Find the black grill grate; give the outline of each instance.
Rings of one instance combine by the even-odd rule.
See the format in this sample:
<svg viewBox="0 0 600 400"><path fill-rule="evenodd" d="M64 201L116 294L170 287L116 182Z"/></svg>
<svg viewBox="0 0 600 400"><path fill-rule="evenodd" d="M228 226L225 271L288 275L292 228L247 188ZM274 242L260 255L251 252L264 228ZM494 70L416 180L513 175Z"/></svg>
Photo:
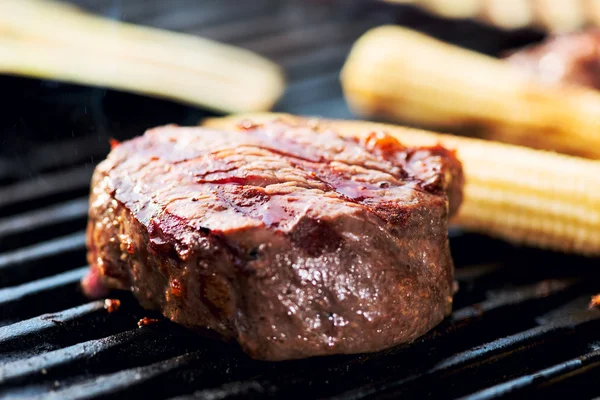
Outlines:
<svg viewBox="0 0 600 400"><path fill-rule="evenodd" d="M19 398L81 399L94 398L187 398L220 399L241 397L328 398L348 399L414 397L487 399L510 395L520 397L549 395L588 398L600 394L600 386L593 384L600 376L600 312L586 308L598 277L593 260L516 247L476 235L452 232L452 247L461 289L455 299L455 313L436 329L414 343L375 354L342 356L276 363L251 361L235 346L201 338L167 321L138 330L137 320L152 313L141 309L129 293L116 293L123 303L120 311L108 314L101 300L91 302L82 296L77 284L86 271L84 237L89 181L93 167L108 151L108 137L128 138L147 127L168 122L194 124L204 112L162 101L110 91L3 76L5 111L1 117L0 176L0 396ZM174 1L110 0L78 0L83 6L113 17L203 35L250 48L272 58L285 67L290 85L277 110L351 119L338 83L338 72L353 41L368 28L385 23L400 22L492 54L538 37L532 32L503 33L465 22L442 22L410 9L384 6L379 3L263 0L243 2L232 0Z"/></svg>

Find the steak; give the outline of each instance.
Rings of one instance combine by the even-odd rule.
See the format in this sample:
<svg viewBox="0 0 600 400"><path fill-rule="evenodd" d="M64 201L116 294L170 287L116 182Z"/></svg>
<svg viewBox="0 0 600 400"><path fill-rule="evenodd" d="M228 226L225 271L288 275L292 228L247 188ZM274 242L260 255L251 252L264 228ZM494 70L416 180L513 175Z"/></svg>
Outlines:
<svg viewBox="0 0 600 400"><path fill-rule="evenodd" d="M375 131L361 139L344 138L331 131L320 132L317 128L275 122L263 125L246 124L238 131L219 131L196 127L167 126L151 129L142 136L115 146L93 175L87 235L88 259L92 269L83 283L88 294L98 294L102 287L130 289L145 308L158 310L170 320L197 330L214 332L226 340L236 340L250 356L270 361L339 353L373 352L413 340L435 326L451 311L454 278L447 234L448 218L461 204L462 169L453 152L440 147L405 148L393 137Z"/></svg>

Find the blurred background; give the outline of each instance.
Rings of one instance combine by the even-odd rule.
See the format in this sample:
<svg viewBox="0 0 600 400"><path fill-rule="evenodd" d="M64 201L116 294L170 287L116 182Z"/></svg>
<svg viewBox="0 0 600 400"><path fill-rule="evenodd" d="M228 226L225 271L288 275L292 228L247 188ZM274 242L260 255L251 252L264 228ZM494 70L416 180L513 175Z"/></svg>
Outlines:
<svg viewBox="0 0 600 400"><path fill-rule="evenodd" d="M413 6L387 4L379 1L275 0L240 1L234 0L197 1L175 0L169 2L126 0L71 0L73 4L107 18L197 35L248 49L266 57L283 67L287 83L286 91L274 107L276 111L341 118L353 118L342 95L339 73L352 45L360 35L375 26L393 23L415 28L466 47L496 55L540 38L541 33L528 30L504 31L466 20L445 20ZM16 163L29 159L33 141L46 142L52 150L59 137L90 135L99 157L106 151L107 135L121 138L142 133L145 128L165 123L196 124L203 116L215 114L203 109L102 88L67 84L54 80L41 80L2 76L2 100L4 111L0 116L3 145L0 150L3 155L16 158ZM11 168L13 175L36 173L30 163L21 163L18 168ZM56 162L75 162L76 156L62 153ZM81 151L78 162L87 157Z"/></svg>

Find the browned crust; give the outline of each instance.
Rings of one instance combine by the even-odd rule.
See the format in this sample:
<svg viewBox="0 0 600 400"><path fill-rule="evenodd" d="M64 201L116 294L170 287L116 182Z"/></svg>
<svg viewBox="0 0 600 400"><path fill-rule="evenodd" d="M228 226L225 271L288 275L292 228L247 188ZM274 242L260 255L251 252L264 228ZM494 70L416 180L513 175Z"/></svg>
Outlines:
<svg viewBox="0 0 600 400"><path fill-rule="evenodd" d="M378 203L366 198L364 207L350 202L351 212L319 218L305 214L284 230L257 224L231 230L197 229L163 210L143 222L136 213L151 199L143 197L125 206L117 191L120 187L113 177L120 174L115 153L94 173L88 229L88 260L95 272L100 274L111 287L130 288L144 307L160 310L169 319L192 328L211 331L226 339L235 339L253 357L271 360L289 359L318 355L376 351L415 339L436 325L451 311L453 271L447 240L448 199L445 192L461 181L460 165L450 153L441 148L430 149L422 158L427 163L427 154L434 154L440 159L439 171L423 182L433 186L411 194L415 201L406 203ZM326 192L315 192L314 196L328 196ZM260 185L251 190L266 190Z"/></svg>

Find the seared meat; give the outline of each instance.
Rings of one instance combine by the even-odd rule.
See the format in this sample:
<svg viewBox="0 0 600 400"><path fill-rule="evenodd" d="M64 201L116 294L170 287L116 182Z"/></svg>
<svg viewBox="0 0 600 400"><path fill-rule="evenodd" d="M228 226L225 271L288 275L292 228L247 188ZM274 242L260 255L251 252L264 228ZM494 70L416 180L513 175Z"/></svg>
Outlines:
<svg viewBox="0 0 600 400"><path fill-rule="evenodd" d="M510 55L507 59L510 63L533 74L543 82L552 83L562 83L586 86L596 89L600 89L600 30L594 29L583 32L566 34L549 38L541 44L529 46Z"/></svg>
<svg viewBox="0 0 600 400"><path fill-rule="evenodd" d="M168 126L149 130L145 135L116 146L105 161L98 166L93 178L87 239L91 278L83 283L91 290L98 290L98 276L110 287L131 289L144 307L160 310L169 319L194 329L215 331L224 339L236 340L254 358L277 360L328 354L376 351L415 339L440 322L450 312L452 303L453 267L447 240L447 220L461 202L462 171L453 153L441 147L405 148L389 135L374 133L360 141L340 137L332 131L318 132L312 128L273 123L265 126L250 126L235 132Z"/></svg>

